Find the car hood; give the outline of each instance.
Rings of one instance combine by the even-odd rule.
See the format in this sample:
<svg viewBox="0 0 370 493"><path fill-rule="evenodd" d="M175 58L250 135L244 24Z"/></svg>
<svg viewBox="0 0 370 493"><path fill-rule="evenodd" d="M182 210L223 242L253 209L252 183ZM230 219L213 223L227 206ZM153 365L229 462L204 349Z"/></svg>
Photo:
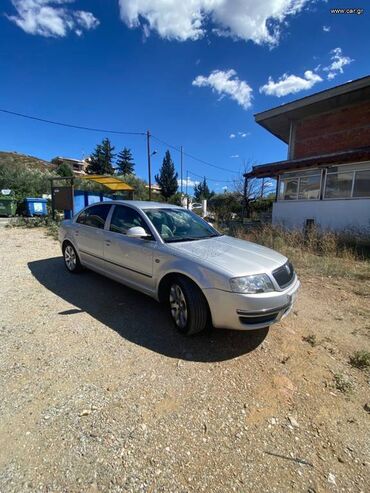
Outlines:
<svg viewBox="0 0 370 493"><path fill-rule="evenodd" d="M238 276L270 272L286 262L287 258L273 250L248 241L242 240L227 236L218 237L187 242L181 242L169 244L170 249L174 249L178 254L182 253L193 258L204 264L216 267L233 275Z"/></svg>

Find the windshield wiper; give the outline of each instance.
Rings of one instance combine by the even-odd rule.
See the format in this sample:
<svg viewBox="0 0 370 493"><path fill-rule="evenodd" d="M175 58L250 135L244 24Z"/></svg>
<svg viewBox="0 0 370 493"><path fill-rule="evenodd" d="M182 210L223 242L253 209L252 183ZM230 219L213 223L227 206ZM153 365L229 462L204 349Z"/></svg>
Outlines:
<svg viewBox="0 0 370 493"><path fill-rule="evenodd" d="M186 237L176 237L164 239L166 243L191 241L202 240L220 236L222 235L216 234L212 234L212 235L201 237L194 237L190 236Z"/></svg>

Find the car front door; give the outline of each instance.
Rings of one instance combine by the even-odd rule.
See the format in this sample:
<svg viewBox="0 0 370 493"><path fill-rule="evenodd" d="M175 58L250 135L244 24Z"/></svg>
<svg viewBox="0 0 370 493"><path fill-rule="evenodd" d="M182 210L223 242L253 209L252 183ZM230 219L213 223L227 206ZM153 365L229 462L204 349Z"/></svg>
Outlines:
<svg viewBox="0 0 370 493"><path fill-rule="evenodd" d="M104 269L104 231L105 223L109 213L111 206L110 204L98 204L87 208L77 217L73 230L74 241L77 246L82 263L92 267L96 267L100 269Z"/></svg>
<svg viewBox="0 0 370 493"><path fill-rule="evenodd" d="M109 269L110 275L114 277L122 282L147 293L152 294L154 290L153 271L153 259L154 253L157 247L156 241L151 237L151 239L134 238L126 236L128 229L139 226L144 228L147 234L151 234L150 229L145 220L138 211L128 206L120 205L114 205L114 209L110 219L110 223L104 233L104 256L106 263L106 268Z"/></svg>

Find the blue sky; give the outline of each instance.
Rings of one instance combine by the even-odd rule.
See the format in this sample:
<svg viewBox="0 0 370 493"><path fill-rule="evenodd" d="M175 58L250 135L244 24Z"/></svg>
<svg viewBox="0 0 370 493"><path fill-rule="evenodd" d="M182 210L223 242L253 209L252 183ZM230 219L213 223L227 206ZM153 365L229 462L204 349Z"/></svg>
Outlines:
<svg viewBox="0 0 370 493"><path fill-rule="evenodd" d="M226 170L219 170L185 156L184 170L188 170L193 180L199 175L209 178L211 187L219 191L243 169L243 160L259 164L286 158L286 146L254 122L253 114L369 74L370 62L370 20L366 2L306 0L195 0L191 2L172 0L75 0L2 0L0 7L0 108L72 124L117 130L144 132L148 129L157 137L176 146L182 146L190 154ZM146 150L144 137L100 134L42 124L0 113L0 150L14 150L47 159L60 155L77 158L89 154L103 137L109 136L118 150L127 145L133 151L138 175L146 178ZM166 146L154 140L151 147L159 152L153 159L153 175L158 171ZM330 14L332 8L364 8L363 14ZM179 154L171 150L175 163L179 169Z"/></svg>

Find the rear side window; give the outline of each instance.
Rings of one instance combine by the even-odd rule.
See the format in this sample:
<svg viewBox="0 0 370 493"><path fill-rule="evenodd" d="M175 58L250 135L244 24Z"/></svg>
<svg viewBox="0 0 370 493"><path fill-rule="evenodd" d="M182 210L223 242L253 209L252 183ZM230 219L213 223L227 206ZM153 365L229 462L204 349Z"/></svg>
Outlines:
<svg viewBox="0 0 370 493"><path fill-rule="evenodd" d="M127 234L127 230L133 227L143 227L147 234L151 234L149 229L144 220L139 213L135 210L129 207L121 206L116 205L114 211L112 215L110 226L110 231L123 234Z"/></svg>
<svg viewBox="0 0 370 493"><path fill-rule="evenodd" d="M76 223L82 224L100 229L104 229L105 222L109 212L111 206L108 204L99 204L101 205L96 205L89 208L83 211L78 217Z"/></svg>

